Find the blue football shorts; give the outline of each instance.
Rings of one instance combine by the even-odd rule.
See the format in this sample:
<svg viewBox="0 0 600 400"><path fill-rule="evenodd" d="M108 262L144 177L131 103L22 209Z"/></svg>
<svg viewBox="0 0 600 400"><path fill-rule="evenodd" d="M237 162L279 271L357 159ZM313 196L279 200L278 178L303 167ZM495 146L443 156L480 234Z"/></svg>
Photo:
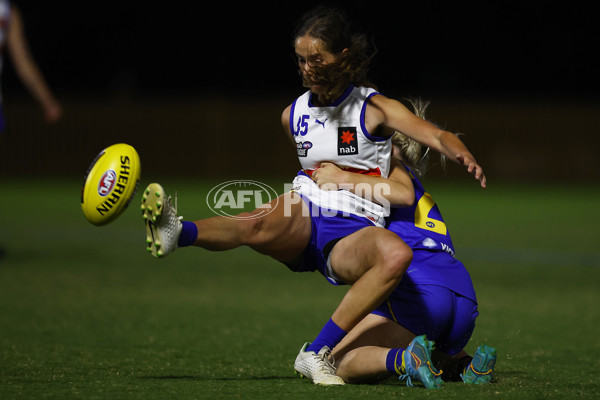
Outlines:
<svg viewBox="0 0 600 400"><path fill-rule="evenodd" d="M351 214L343 214L340 212L334 214L329 210L324 211L319 207L314 204L307 198L301 195L310 212L311 220L311 237L303 255L302 261L298 264L284 263L293 271L298 272L313 271L318 270L331 284L338 285L343 284L335 276L328 262L328 259L332 249L337 242L345 237L354 233L363 228L368 227L375 226L371 221L364 217Z"/></svg>
<svg viewBox="0 0 600 400"><path fill-rule="evenodd" d="M470 338L475 327L475 321L478 314L477 303L466 297L459 295L445 287L431 284L412 284L408 285L400 285L385 302L378 307L373 313L387 318L396 322L416 335L426 335L429 340L435 341L435 348L449 355L454 355L463 350Z"/></svg>
<svg viewBox="0 0 600 400"><path fill-rule="evenodd" d="M420 284L404 279L387 300L372 312L396 322L416 335L425 334L431 340L436 341L436 349L451 355L457 354L465 347L473 332L478 311L476 302L466 297L462 296L443 286L431 284ZM375 225L366 218L353 215L337 215L323 214L307 197L301 196L311 211L311 237L299 264L285 264L294 272L319 271L331 284L338 285L342 284L334 274L328 261L332 248L338 241L362 228ZM418 255L412 259L414 264L418 261Z"/></svg>

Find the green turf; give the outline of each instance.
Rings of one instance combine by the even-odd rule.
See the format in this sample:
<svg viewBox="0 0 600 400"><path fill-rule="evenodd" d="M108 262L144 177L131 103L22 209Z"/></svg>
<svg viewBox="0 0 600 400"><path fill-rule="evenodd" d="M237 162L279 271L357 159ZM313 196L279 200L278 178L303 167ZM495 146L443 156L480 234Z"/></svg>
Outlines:
<svg viewBox="0 0 600 400"><path fill-rule="evenodd" d="M192 399L201 398L278 399L385 398L496 399L599 398L600 342L600 266L596 230L600 227L599 188L548 186L533 187L499 185L484 191L471 184L425 183L439 203L457 246L457 257L467 264L478 292L481 316L467 351L484 342L498 347L497 382L481 388L450 382L440 392L408 387L392 379L380 385L351 385L333 388L317 387L293 374L293 361L302 343L311 339L332 312L346 289L332 287L316 274L293 274L276 262L244 248L225 253L212 253L198 249L181 250L164 260L153 260L145 251L143 227L135 202L118 220L105 227L93 227L84 218L78 202L80 180L21 181L0 179L0 244L7 252L0 262L0 399ZM167 190L178 190L180 212L189 219L208 215L203 195L212 184L167 182Z"/></svg>

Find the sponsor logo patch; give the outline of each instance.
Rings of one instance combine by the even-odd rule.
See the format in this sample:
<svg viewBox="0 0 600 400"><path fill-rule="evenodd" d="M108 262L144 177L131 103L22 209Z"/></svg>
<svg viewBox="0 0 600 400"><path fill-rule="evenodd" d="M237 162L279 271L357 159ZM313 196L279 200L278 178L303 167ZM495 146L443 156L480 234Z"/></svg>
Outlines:
<svg viewBox="0 0 600 400"><path fill-rule="evenodd" d="M309 141L304 141L306 142L297 142L297 153L298 157L307 157L308 150L314 145Z"/></svg>
<svg viewBox="0 0 600 400"><path fill-rule="evenodd" d="M338 127L338 155L342 156L345 155L351 155L358 154L358 144L356 136L357 136L357 127Z"/></svg>

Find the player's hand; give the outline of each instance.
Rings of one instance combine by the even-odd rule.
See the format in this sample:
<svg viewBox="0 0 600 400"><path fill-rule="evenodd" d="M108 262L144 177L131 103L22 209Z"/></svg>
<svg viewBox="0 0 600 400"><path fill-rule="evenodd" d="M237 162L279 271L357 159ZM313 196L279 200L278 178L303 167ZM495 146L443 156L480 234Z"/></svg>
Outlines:
<svg viewBox="0 0 600 400"><path fill-rule="evenodd" d="M476 179L480 182L482 188L486 188L486 178L482 168L475 160L468 156L457 154L456 157L457 162L462 165L466 167L468 172L474 175Z"/></svg>
<svg viewBox="0 0 600 400"><path fill-rule="evenodd" d="M329 162L322 162L319 167L312 173L312 177L314 181L318 184L321 189L326 190L338 190L339 185L343 181L343 177L344 171L334 164Z"/></svg>
<svg viewBox="0 0 600 400"><path fill-rule="evenodd" d="M46 123L51 124L58 122L62 117L63 113L62 106L57 102L51 102L45 105L43 110Z"/></svg>

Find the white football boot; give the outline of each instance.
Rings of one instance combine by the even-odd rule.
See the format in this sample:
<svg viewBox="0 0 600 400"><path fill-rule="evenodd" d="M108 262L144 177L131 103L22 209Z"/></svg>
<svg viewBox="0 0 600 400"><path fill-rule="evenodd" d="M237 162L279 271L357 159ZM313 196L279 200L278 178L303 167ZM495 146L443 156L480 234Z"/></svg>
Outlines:
<svg viewBox="0 0 600 400"><path fill-rule="evenodd" d="M315 385L344 385L343 379L336 375L336 367L333 365L334 361L329 360L331 350L325 345L317 354L313 351L306 351L306 349L310 343L305 343L301 349L295 361L294 366L296 372L311 379Z"/></svg>
<svg viewBox="0 0 600 400"><path fill-rule="evenodd" d="M178 241L182 228L181 217L177 217L177 208L172 205L170 196L166 198L165 192L161 185L157 183L150 183L142 195L141 210L146 226L146 233L147 251L157 258L163 257L174 251L178 246Z"/></svg>

